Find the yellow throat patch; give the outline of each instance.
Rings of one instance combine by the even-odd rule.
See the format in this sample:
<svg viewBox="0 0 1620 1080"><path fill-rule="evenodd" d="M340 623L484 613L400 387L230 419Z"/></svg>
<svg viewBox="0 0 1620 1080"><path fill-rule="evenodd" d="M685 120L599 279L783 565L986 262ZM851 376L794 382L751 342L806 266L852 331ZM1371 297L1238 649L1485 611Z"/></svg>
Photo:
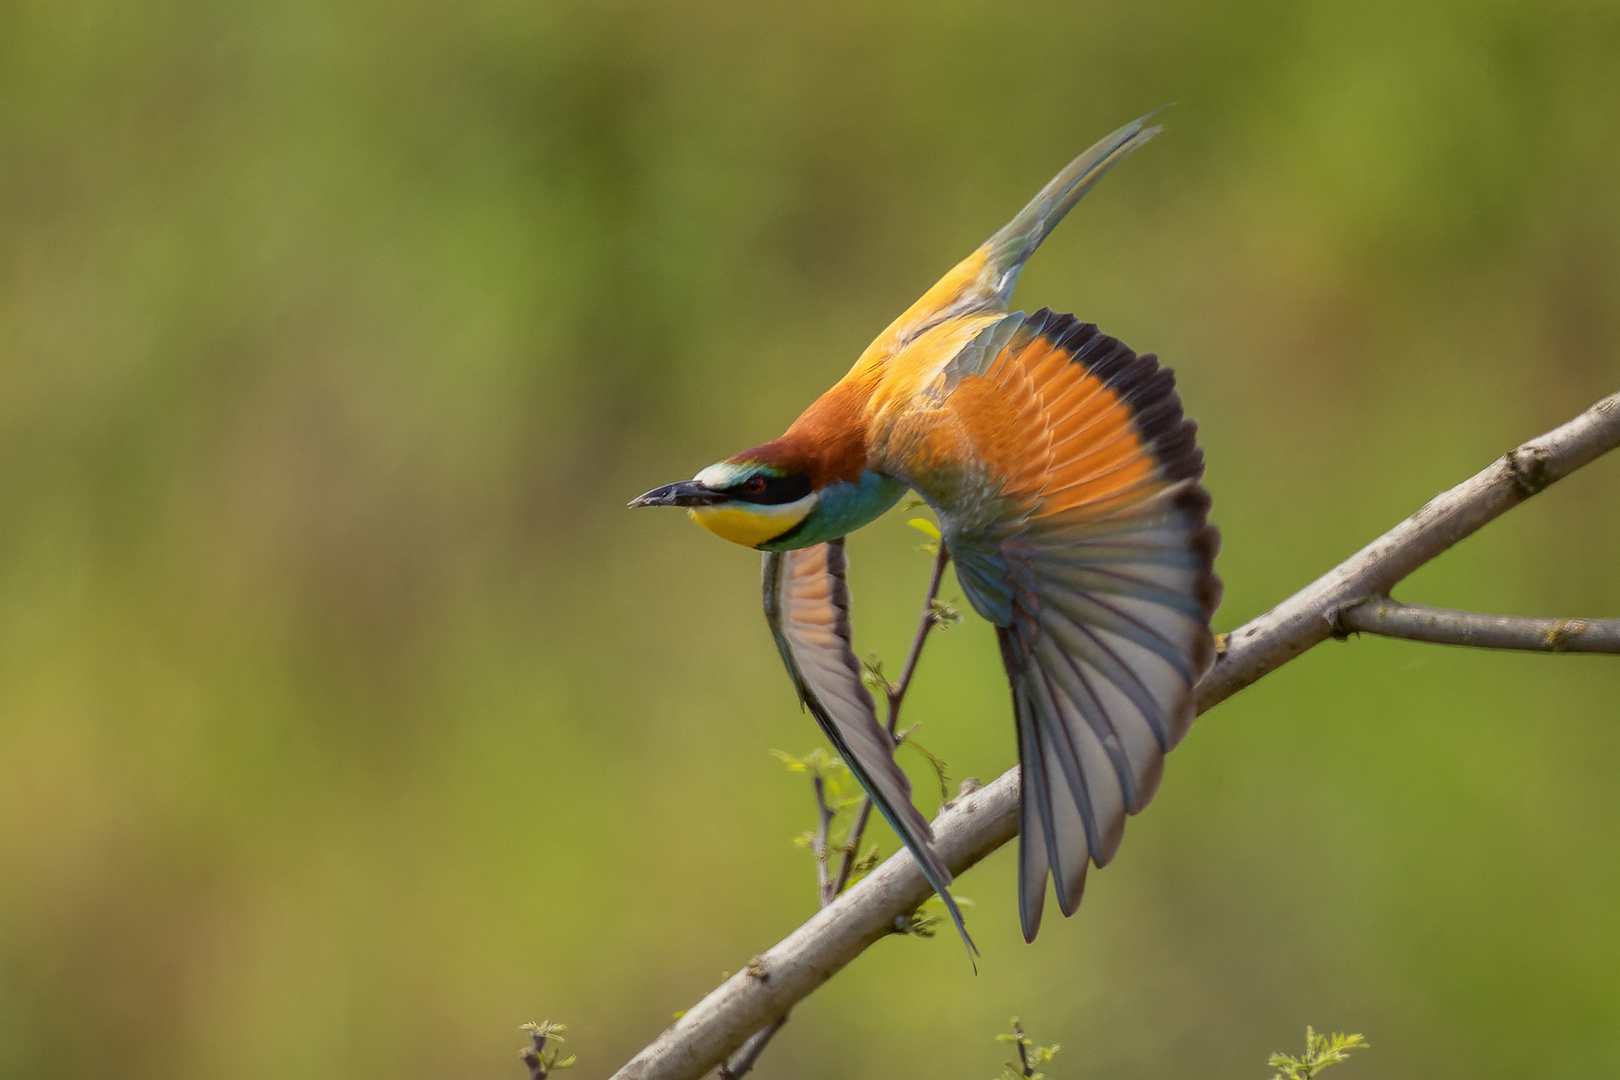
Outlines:
<svg viewBox="0 0 1620 1080"><path fill-rule="evenodd" d="M689 508L688 514L701 526L726 540L752 548L780 536L803 520L814 506L814 495L789 503L778 505L765 505L734 503Z"/></svg>

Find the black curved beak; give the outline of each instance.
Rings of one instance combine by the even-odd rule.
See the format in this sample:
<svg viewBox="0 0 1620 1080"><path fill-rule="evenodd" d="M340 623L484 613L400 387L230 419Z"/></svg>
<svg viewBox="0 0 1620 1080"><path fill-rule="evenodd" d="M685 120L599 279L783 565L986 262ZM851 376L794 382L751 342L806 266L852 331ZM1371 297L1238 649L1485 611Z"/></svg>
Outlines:
<svg viewBox="0 0 1620 1080"><path fill-rule="evenodd" d="M673 506L688 507L714 504L725 501L727 497L692 479L666 485L645 493L629 502L628 507L633 508L649 506Z"/></svg>

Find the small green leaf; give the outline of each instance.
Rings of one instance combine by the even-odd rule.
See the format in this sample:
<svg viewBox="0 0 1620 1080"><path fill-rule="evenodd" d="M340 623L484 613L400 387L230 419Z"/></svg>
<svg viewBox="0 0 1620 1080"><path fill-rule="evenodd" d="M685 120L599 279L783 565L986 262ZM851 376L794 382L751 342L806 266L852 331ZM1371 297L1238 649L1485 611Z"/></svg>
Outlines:
<svg viewBox="0 0 1620 1080"><path fill-rule="evenodd" d="M871 872L878 864L880 860L880 852L878 846L874 844L867 848L865 852L856 859L852 866L852 877L856 875L863 876Z"/></svg>
<svg viewBox="0 0 1620 1080"><path fill-rule="evenodd" d="M963 616L953 601L942 601L937 599L931 602L930 609L934 624L939 629L943 631L959 625L963 622Z"/></svg>
<svg viewBox="0 0 1620 1080"><path fill-rule="evenodd" d="M899 932L914 936L925 938L933 938L945 917L945 903L936 895L932 895L908 916L903 927L896 926ZM959 906L973 906L973 900L953 894L953 898Z"/></svg>
<svg viewBox="0 0 1620 1080"><path fill-rule="evenodd" d="M931 521L921 518L914 518L907 521L911 527L937 541L941 539L941 533L938 527Z"/></svg>
<svg viewBox="0 0 1620 1080"><path fill-rule="evenodd" d="M1271 1080L1311 1080L1329 1066L1347 1060L1349 1050L1365 1048L1368 1044L1362 1035L1337 1033L1330 1035L1319 1035L1307 1026L1305 1055L1298 1058L1279 1053L1272 1054L1268 1061L1269 1066L1278 1071Z"/></svg>
<svg viewBox="0 0 1620 1080"><path fill-rule="evenodd" d="M1017 1046L1020 1060L1006 1062L1004 1070L996 1080L1044 1080L1044 1075L1036 1067L1051 1060L1060 1048L1057 1044L1047 1047L1038 1046L1025 1033L1018 1017L1013 1017L1010 1022L1012 1032L995 1035L996 1042Z"/></svg>
<svg viewBox="0 0 1620 1080"><path fill-rule="evenodd" d="M910 915L907 926L906 933L912 936L928 939L934 938L940 920L938 916L918 909Z"/></svg>
<svg viewBox="0 0 1620 1080"><path fill-rule="evenodd" d="M868 653L867 657L862 661L862 681L869 691L887 696L890 691L890 685L882 670L882 662L876 653Z"/></svg>
<svg viewBox="0 0 1620 1080"><path fill-rule="evenodd" d="M803 773L807 771L806 763L801 759L778 749L773 749L769 752L785 765L789 771L796 773Z"/></svg>

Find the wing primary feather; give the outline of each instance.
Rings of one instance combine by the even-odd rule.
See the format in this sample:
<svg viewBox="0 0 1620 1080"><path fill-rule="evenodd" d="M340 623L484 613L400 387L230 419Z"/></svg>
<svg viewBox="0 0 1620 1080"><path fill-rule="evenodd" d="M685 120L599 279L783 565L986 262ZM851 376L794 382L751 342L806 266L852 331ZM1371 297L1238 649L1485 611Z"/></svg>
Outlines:
<svg viewBox="0 0 1620 1080"><path fill-rule="evenodd" d="M971 956L979 954L949 888L953 876L932 846L933 831L912 803L910 783L894 759L894 738L878 722L872 698L861 680L861 666L853 653L844 543L842 538L806 548L765 554L762 570L765 611L775 642L803 703L916 861L928 883L940 897Z"/></svg>
<svg viewBox="0 0 1620 1080"><path fill-rule="evenodd" d="M1196 597L1187 595L1187 590L1181 590L1139 574L1125 572L1109 566L1081 564L1064 574L1052 573L1053 578L1089 591L1122 594L1144 599L1194 615L1202 613ZM1194 571L1181 568L1160 566L1160 571L1190 577ZM1110 587L1095 579L1108 579L1114 583Z"/></svg>
<svg viewBox="0 0 1620 1080"><path fill-rule="evenodd" d="M1049 681L1057 678L1062 692L1091 730L1112 766L1125 808L1130 811L1136 804L1135 778L1134 771L1125 748L1125 742L1099 692L1074 656L1063 648L1049 649L1059 663L1042 664ZM1079 753L1075 742L1077 733L1070 728L1060 709L1058 716L1078 770ZM1073 675L1075 684L1071 686L1062 677L1064 670Z"/></svg>
<svg viewBox="0 0 1620 1080"><path fill-rule="evenodd" d="M1023 768L1021 796L1022 822L1038 819L1039 831L1022 835L1020 845L1021 888L1021 917L1027 937L1038 927L1039 911L1044 899L1044 875L1025 881L1025 876L1049 868L1057 887L1060 908L1066 916L1074 912L1084 887L1087 866L1096 835L1083 778L1075 776L1053 738L1058 733L1052 719L1057 704L1045 673L1026 651L1024 639L1017 631L998 627L1003 659L1009 673L1019 728L1020 757Z"/></svg>
<svg viewBox="0 0 1620 1080"><path fill-rule="evenodd" d="M1161 630L1119 606L1118 600L1134 599L1117 594L1112 600L1106 600L1091 592L1076 592L1050 601L1074 621L1100 624L1101 620L1094 618L1088 620L1081 612L1088 606L1111 617L1118 624L1109 628L1124 637L1158 654L1167 662L1181 670L1191 685L1201 674L1183 642L1174 641Z"/></svg>
<svg viewBox="0 0 1620 1080"><path fill-rule="evenodd" d="M1011 688L1019 759L1021 763L1019 868L1018 891L1021 928L1027 943L1033 943L1041 924L1049 867L1045 824L1051 812L1043 809L1049 802L1033 720L1027 698L1014 681ZM1017 646L1007 628L997 627L997 635L1005 666L1009 672L1018 670Z"/></svg>
<svg viewBox="0 0 1620 1080"><path fill-rule="evenodd" d="M1088 781L1083 775L1077 790L1071 764L1065 757L1075 749L1058 743L1059 738L1067 739L1068 730L1062 717L1063 703L1053 692L1047 673L1036 663L1026 673L1025 681L1032 689L1032 713L1039 742L1037 752L1045 782L1047 796L1042 808L1046 815L1046 848L1061 912L1066 916L1073 914L1083 893L1088 864L1100 841Z"/></svg>
<svg viewBox="0 0 1620 1080"><path fill-rule="evenodd" d="M1087 658L1104 678L1129 699L1140 714L1157 741L1161 754L1172 748L1170 732L1162 715L1166 710L1132 666L1094 630L1064 617L1061 624L1042 622L1057 638L1069 638L1067 644L1075 645L1068 632L1074 631L1088 639L1097 654ZM1134 773L1128 781L1123 771L1120 775L1121 785L1127 789L1127 809L1132 813L1138 812L1147 800L1131 790L1135 785ZM1064 647L1058 651L1077 679L1085 680L1075 653L1079 649ZM1122 737L1110 718L1109 725L1116 738Z"/></svg>
<svg viewBox="0 0 1620 1080"><path fill-rule="evenodd" d="M1050 672L1037 659L1031 667L1030 681L1042 692L1036 709L1046 759L1056 759L1060 776L1073 796L1083 824L1087 849L1094 854L1101 850L1102 842L1090 789L1091 781L1086 777L1081 761L1081 755L1064 709L1067 698L1054 686ZM1060 847L1050 855L1053 865L1061 866L1066 862ZM1061 831L1054 828L1054 835L1049 838L1049 847L1062 841Z"/></svg>

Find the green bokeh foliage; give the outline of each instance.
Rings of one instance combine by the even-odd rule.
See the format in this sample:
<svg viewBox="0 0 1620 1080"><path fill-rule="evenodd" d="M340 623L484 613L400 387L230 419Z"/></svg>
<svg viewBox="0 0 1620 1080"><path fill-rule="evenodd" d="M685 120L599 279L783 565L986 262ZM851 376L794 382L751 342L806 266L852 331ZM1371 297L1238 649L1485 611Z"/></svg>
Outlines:
<svg viewBox="0 0 1620 1080"><path fill-rule="evenodd" d="M1029 268L1018 300L1075 312L1174 365L1208 453L1227 590L1221 629L1255 615L1443 488L1620 385L1620 6L1594 1L898 3L162 2L0 3L0 1076L133 1078L517 1077L518 1023L542 1014L566 1020L582 1074L602 1074L815 907L810 861L792 846L813 808L767 751L813 746L758 613L756 559L667 514L625 512L628 497L777 433L889 319L1095 137L1170 100L1166 132L1092 194ZM770 1076L988 1075L1000 1060L989 1036L1015 1011L1064 1051L1060 1075L1243 1075L1308 1022L1370 1033L1380 1076L1585 1076L1620 1070L1620 668L1606 658L1489 655L1364 639L1322 647L1200 721L1077 919L1050 918L1033 948L1018 939L1010 850L963 878L983 959L974 979L953 938L885 941L797 1011L765 1059ZM1519 510L1410 581L1406 598L1520 614L1620 615L1620 461L1605 461ZM986 627L972 620L931 643L907 710L956 775L993 776L1014 760L1006 691ZM852 541L860 646L899 660L929 568L901 515Z"/></svg>

